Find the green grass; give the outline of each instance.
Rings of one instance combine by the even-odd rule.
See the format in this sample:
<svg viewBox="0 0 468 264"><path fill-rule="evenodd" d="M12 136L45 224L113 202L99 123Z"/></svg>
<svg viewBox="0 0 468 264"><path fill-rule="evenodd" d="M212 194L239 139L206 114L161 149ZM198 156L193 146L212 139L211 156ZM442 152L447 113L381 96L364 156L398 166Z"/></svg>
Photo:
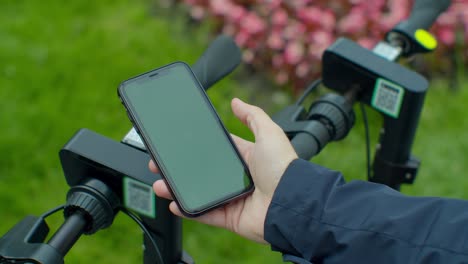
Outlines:
<svg viewBox="0 0 468 264"><path fill-rule="evenodd" d="M64 202L67 188L57 153L78 129L85 127L119 141L129 128L130 124L116 95L116 88L121 81L140 73L176 60L182 60L193 63L209 42L209 26L188 26L183 13L159 9L148 1L93 1L89 0L66 2L56 0L40 1L19 1L7 0L2 2L0 15L0 235L28 214L37 215ZM413 195L433 195L468 199L467 163L468 139L464 134L468 129L468 120L465 116L465 103L468 99L468 87L466 83L457 93L449 92L446 81L435 82L429 93L414 147L414 154L423 159L416 185L402 188L404 192ZM282 263L279 254L271 253L269 247L255 244L226 231L186 221L184 225L184 247L198 263ZM66 258L68 263L141 263L141 233L136 225L125 217L119 215L111 228L90 236L81 238ZM345 173L347 179L365 179L365 160L363 127L358 113L358 123L346 140L329 145L314 161ZM260 96L248 92L252 84L247 80L240 82L231 78L222 81L209 93L230 131L243 135L250 135L231 114L228 101L235 95L249 100ZM380 117L374 112L371 116L374 143ZM49 220L52 229L56 229L63 219L59 214ZM270 105L263 99L260 104L271 109L279 109L278 105ZM263 92L267 100L273 91L269 89Z"/></svg>

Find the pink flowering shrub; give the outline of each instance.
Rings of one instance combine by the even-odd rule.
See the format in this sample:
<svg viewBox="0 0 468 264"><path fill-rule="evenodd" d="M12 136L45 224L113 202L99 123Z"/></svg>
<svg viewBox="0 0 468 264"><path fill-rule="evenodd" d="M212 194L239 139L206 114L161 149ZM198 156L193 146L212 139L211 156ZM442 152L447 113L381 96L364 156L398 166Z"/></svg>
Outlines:
<svg viewBox="0 0 468 264"><path fill-rule="evenodd" d="M233 36L238 45L244 49L244 61L260 69L270 71L278 84L292 83L295 88L302 88L313 78L317 77L320 72L320 59L324 50L334 42L337 37L345 36L353 39L363 46L370 48L383 38L384 34L399 22L409 16L411 1L403 0L375 0L371 1L361 0L283 0L182 0L185 4L189 5L192 18L199 20L207 18L215 20L221 32ZM438 56L442 57L448 52L452 51L457 43L456 39L455 28L462 30L464 44L468 39L468 0L453 0L449 11L440 16L437 22L431 30L439 40L440 46L437 51ZM462 56L467 57L466 51Z"/></svg>

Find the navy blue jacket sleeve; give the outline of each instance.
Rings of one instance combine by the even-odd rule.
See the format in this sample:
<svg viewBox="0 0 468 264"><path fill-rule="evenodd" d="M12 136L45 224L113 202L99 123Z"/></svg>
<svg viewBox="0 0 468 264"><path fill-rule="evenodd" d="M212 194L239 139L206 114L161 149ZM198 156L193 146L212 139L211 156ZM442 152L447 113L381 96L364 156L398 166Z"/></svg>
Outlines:
<svg viewBox="0 0 468 264"><path fill-rule="evenodd" d="M264 238L272 245L272 249L282 252L286 258L301 263L468 263L468 201L440 198L406 196L386 186L365 181L352 181L345 183L341 174L299 159L291 163L284 174L276 190L269 208L265 222ZM301 262L296 259L305 260Z"/></svg>

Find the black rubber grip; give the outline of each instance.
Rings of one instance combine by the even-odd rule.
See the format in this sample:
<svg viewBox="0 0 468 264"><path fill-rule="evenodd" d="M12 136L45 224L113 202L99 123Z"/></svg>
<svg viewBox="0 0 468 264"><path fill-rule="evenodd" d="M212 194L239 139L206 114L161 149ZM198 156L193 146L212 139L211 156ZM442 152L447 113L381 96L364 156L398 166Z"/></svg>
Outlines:
<svg viewBox="0 0 468 264"><path fill-rule="evenodd" d="M233 71L241 62L241 51L232 38L224 35L221 35L215 39L205 51L201 57L193 64L192 69L194 73L204 88L206 90L219 80Z"/></svg>
<svg viewBox="0 0 468 264"><path fill-rule="evenodd" d="M439 15L445 11L450 6L451 2L450 0L416 0L411 11L409 19L405 21L409 27L415 30L418 29L429 29L435 21Z"/></svg>
<svg viewBox="0 0 468 264"><path fill-rule="evenodd" d="M311 134L306 133L302 132L304 133L298 133L291 141L291 143L295 150L298 156L302 159L309 160L314 156L320 151L320 148L317 141Z"/></svg>

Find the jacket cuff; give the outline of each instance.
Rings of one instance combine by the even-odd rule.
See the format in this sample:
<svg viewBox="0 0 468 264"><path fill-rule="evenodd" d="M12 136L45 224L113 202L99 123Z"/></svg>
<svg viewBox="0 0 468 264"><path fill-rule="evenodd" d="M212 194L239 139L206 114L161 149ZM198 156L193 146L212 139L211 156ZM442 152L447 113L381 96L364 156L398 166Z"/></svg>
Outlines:
<svg viewBox="0 0 468 264"><path fill-rule="evenodd" d="M331 171L325 168L302 159L296 159L290 163L282 177L276 189L269 207L267 213L264 226L264 239L271 244L272 250L279 251L283 253L302 257L308 259L312 256L304 256L305 251L303 247L308 243L301 238L301 232L309 229L311 219L319 219L321 215L323 205L320 201L324 200L328 190L334 186L343 184L344 180L338 172Z"/></svg>

